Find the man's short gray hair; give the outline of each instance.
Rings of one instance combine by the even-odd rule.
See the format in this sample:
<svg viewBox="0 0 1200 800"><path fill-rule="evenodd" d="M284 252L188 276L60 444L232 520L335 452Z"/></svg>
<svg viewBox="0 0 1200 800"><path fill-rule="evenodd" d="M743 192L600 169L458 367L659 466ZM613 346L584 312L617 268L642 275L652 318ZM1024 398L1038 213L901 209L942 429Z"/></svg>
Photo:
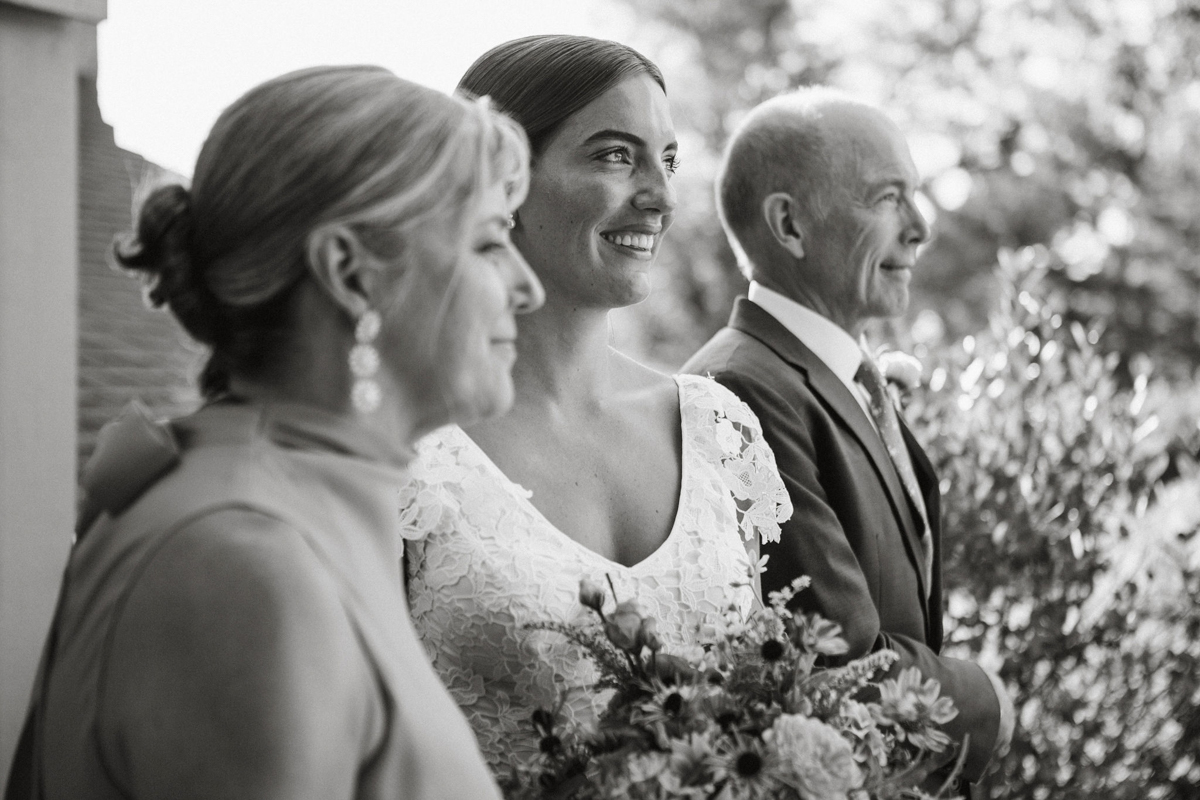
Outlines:
<svg viewBox="0 0 1200 800"><path fill-rule="evenodd" d="M862 104L845 93L825 86L811 86L772 98L752 110L733 133L723 156L716 183L716 201L719 217L739 261L739 267L748 278L753 278L754 265L765 259L768 237L762 213L762 201L772 193L785 192L798 200L805 223L821 223L828 215L835 191L841 183L838 164L833 161L828 134L819 123L826 108L835 104Z"/></svg>

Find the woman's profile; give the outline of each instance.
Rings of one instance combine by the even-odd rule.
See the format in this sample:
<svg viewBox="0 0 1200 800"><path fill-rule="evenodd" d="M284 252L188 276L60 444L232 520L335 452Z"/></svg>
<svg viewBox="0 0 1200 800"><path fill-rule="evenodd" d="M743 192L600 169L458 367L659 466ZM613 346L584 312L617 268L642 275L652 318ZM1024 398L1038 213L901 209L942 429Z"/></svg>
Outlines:
<svg viewBox="0 0 1200 800"><path fill-rule="evenodd" d="M160 424L131 413L107 429L84 478L85 504L34 698L31 746L10 782L10 798L368 798L499 797L468 728L431 669L410 624L401 578L394 494L419 435L451 421L470 423L508 409L516 314L541 303L541 287L509 240L509 215L526 193L528 149L523 132L483 103L451 98L372 67L326 67L291 73L254 88L220 115L200 154L190 189L176 184L155 190L140 209L135 232L114 247L118 263L147 277L151 301L168 307L191 336L212 350L202 381L206 404L191 416Z"/></svg>
<svg viewBox="0 0 1200 800"><path fill-rule="evenodd" d="M749 577L760 537L775 537L791 507L753 415L730 393L705 378L663 375L610 347L608 314L646 298L655 257L674 215L677 144L661 73L653 63L625 45L585 37L539 36L504 43L482 56L460 81L460 89L492 99L526 128L533 152L529 194L516 214L513 240L547 289L544 308L521 319L514 409L502 419L438 432L423 446L405 493L411 603L416 624L437 669L464 710L494 768L538 750L529 715L538 707L562 706L567 715L584 719L595 711L596 699L586 690L596 677L577 649L550 634L531 634L520 627L528 622L574 619L585 612L578 600L579 580L610 578L620 599L637 599L658 621L669 648L694 642L697 628L732 601L745 608L754 601Z"/></svg>

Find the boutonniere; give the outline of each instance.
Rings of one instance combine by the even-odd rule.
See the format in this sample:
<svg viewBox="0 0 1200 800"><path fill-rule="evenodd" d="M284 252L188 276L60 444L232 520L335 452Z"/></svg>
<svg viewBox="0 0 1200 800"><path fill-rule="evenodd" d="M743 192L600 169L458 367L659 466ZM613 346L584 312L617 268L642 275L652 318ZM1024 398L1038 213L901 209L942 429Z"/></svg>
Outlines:
<svg viewBox="0 0 1200 800"><path fill-rule="evenodd" d="M915 356L899 351L890 350L876 353L875 361L891 392L893 401L902 408L904 398L921 385L923 373L923 365Z"/></svg>

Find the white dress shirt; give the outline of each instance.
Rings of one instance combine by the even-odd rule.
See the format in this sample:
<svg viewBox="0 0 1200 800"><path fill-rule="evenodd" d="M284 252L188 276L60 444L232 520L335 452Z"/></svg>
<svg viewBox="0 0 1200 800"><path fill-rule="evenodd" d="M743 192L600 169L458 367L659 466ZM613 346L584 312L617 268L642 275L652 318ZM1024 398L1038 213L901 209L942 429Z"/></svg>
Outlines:
<svg viewBox="0 0 1200 800"><path fill-rule="evenodd" d="M748 298L772 316L819 358L847 388L859 403L871 424L875 424L869 408L869 399L863 387L856 381L855 377L864 356L862 347L847 331L818 313L763 285L753 281L749 285Z"/></svg>

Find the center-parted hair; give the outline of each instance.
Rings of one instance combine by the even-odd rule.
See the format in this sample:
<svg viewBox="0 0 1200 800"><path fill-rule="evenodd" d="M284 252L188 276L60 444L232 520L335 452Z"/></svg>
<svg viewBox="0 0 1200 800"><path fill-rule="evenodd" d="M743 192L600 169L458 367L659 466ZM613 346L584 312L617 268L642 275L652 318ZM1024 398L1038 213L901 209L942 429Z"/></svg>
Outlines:
<svg viewBox="0 0 1200 800"><path fill-rule="evenodd" d="M156 188L142 204L132 233L117 237L113 250L117 263L146 276L150 303L168 306L190 335L213 350L200 382L207 397L226 391L231 374L253 375L261 370L299 321L290 319L294 290L311 275L307 252L308 235L323 224L347 224L379 258L399 259L407 236L422 222L459 218L485 184L504 180L511 197L523 196L528 178L528 145L523 132L510 120L492 111L487 102L452 97L399 78L378 66L317 67L286 74L251 90L223 112L202 146L190 189L178 184Z"/></svg>
<svg viewBox="0 0 1200 800"><path fill-rule="evenodd" d="M566 120L624 79L639 74L647 74L665 91L665 81L654 63L630 47L611 41L572 35L541 35L516 39L496 46L474 62L459 82L458 89L473 96L490 96L497 105L525 128L535 158Z"/></svg>

